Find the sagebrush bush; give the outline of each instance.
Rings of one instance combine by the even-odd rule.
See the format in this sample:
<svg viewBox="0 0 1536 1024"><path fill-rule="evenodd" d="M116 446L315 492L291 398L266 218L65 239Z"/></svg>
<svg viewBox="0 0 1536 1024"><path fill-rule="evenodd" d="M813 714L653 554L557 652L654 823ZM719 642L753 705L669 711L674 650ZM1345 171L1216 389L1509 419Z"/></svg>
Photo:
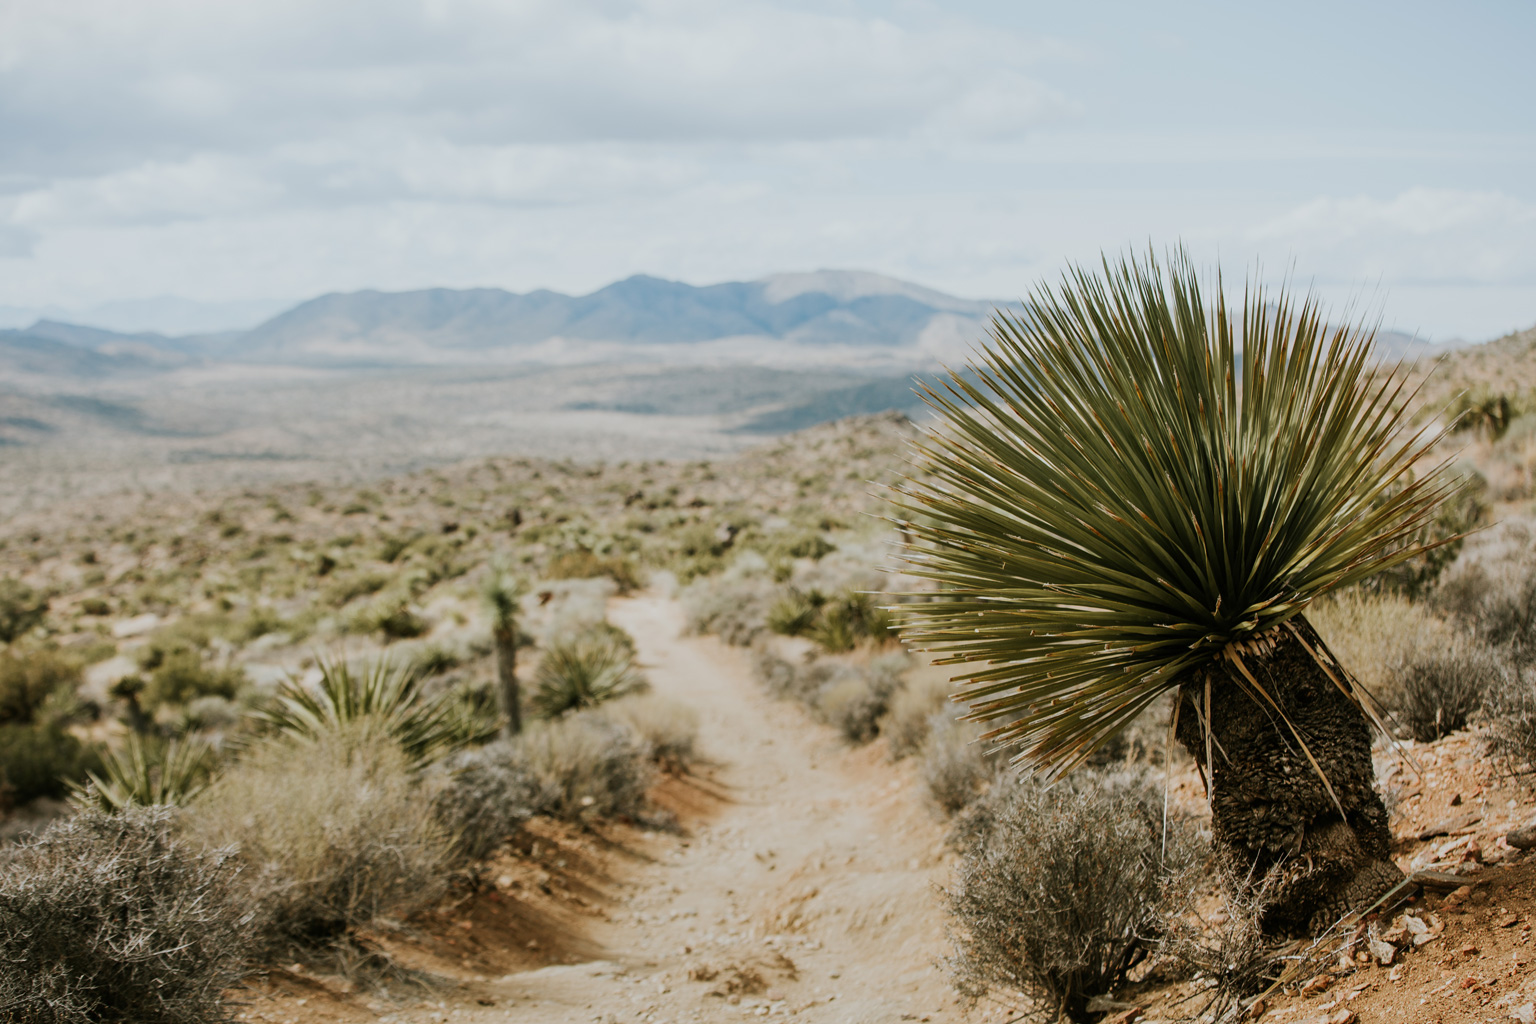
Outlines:
<svg viewBox="0 0 1536 1024"><path fill-rule="evenodd" d="M445 778L433 796L434 811L448 833L458 858L468 863L486 858L531 816L559 801L559 791L546 779L538 777L519 753L514 741L501 740L473 750L462 751L445 760L441 765Z"/></svg>
<svg viewBox="0 0 1536 1024"><path fill-rule="evenodd" d="M1536 520L1507 520L1484 533L1468 539L1458 558L1443 574L1432 596L1433 604L1494 645L1512 645L1524 648L1536 643Z"/></svg>
<svg viewBox="0 0 1536 1024"><path fill-rule="evenodd" d="M605 706L603 714L629 729L644 742L650 759L667 770L678 771L688 768L695 760L695 750L699 727L699 716L693 708L682 702L651 694L623 698Z"/></svg>
<svg viewBox="0 0 1536 1024"><path fill-rule="evenodd" d="M890 756L897 760L919 753L929 737L931 717L950 707L949 695L954 687L948 679L927 674L914 674L890 699L888 712L880 727L881 734L886 736Z"/></svg>
<svg viewBox="0 0 1536 1024"><path fill-rule="evenodd" d="M395 737L377 723L360 718L307 738L272 736L249 749L193 802L188 826L210 847L233 847L246 867L242 879L253 905L260 907L263 946L271 952L321 945L382 915L402 916L431 903L442 890L446 871L452 860L451 838L434 811L432 797Z"/></svg>
<svg viewBox="0 0 1536 1024"><path fill-rule="evenodd" d="M237 668L211 664L200 650L189 648L178 648L165 653L154 664L140 698L145 709L151 711L167 705L185 705L199 698L207 697L234 698L245 683L243 672Z"/></svg>
<svg viewBox="0 0 1536 1024"><path fill-rule="evenodd" d="M837 729L848 742L856 744L868 743L878 735L881 720L885 717L892 696L901 685L902 674L910 668L910 657L900 650L875 658L863 666L844 666L845 675L826 686L815 696L814 708L820 718Z"/></svg>
<svg viewBox="0 0 1536 1024"><path fill-rule="evenodd" d="M1460 634L1445 642L1416 644L1389 665L1389 675L1392 680L1392 709L1397 720L1413 739L1422 742L1431 742L1467 726L1470 719L1482 706L1484 694L1497 686L1505 670L1505 661L1498 651L1477 637Z"/></svg>
<svg viewBox="0 0 1536 1024"><path fill-rule="evenodd" d="M535 669L529 703L534 712L542 717L551 718L577 710L595 707L608 701L643 691L648 685L634 662L633 642L627 635L611 626L606 629L593 628L553 643L546 648Z"/></svg>
<svg viewBox="0 0 1536 1024"><path fill-rule="evenodd" d="M778 598L768 610L765 624L773 632L787 636L801 636L808 632L814 625L827 599L818 589L802 590L791 587Z"/></svg>
<svg viewBox="0 0 1536 1024"><path fill-rule="evenodd" d="M236 885L236 865L224 851L201 852L177 835L174 814L167 808L133 808L118 814L86 812L54 824L41 837L0 854L0 1019L20 1024L200 1024L231 1019L220 993L240 979L249 949L251 914Z"/></svg>
<svg viewBox="0 0 1536 1024"><path fill-rule="evenodd" d="M1507 665L1500 678L1489 687L1484 694L1483 711L1488 727L1488 733L1494 752L1515 774L1528 776L1536 772L1536 672L1526 665L1516 663Z"/></svg>
<svg viewBox="0 0 1536 1024"><path fill-rule="evenodd" d="M983 730L976 724L957 720L960 709L947 709L930 716L927 740L922 755L921 774L928 796L941 811L951 815L960 811L983 793L1003 768L1004 756L991 750L979 737Z"/></svg>
<svg viewBox="0 0 1536 1024"><path fill-rule="evenodd" d="M827 600L820 608L806 635L827 651L842 652L851 650L862 642L870 640L881 642L893 640L891 615L876 604L876 599L871 594L850 592Z"/></svg>
<svg viewBox="0 0 1536 1024"><path fill-rule="evenodd" d="M1091 997L1110 993L1152 953L1170 918L1186 906L1189 874L1198 857L1192 834L1175 820L1165 836L1160 793L1138 776L1119 780L1087 769L1047 790L1014 775L999 783L965 815L957 828L964 853L953 884L945 894L957 953L948 961L962 990L978 995L997 986L1022 991L1076 1022L1094 1019L1087 1009Z"/></svg>
<svg viewBox="0 0 1536 1024"><path fill-rule="evenodd" d="M536 811L571 821L592 817L639 817L644 807L644 799L654 774L645 742L631 730L598 712L581 712L531 728L514 741L516 754L548 798Z"/></svg>
<svg viewBox="0 0 1536 1024"><path fill-rule="evenodd" d="M769 613L785 592L783 587L769 579L758 576L737 577L727 573L722 576L701 578L688 585L679 595L685 610L688 631L695 633L713 633L731 645L746 646L766 630Z"/></svg>

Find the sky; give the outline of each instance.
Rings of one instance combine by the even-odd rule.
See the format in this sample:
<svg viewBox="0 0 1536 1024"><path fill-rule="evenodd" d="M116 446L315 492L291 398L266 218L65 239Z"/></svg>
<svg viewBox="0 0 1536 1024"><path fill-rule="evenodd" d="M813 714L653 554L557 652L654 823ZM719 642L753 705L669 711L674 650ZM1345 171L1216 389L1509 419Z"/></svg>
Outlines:
<svg viewBox="0 0 1536 1024"><path fill-rule="evenodd" d="M0 0L0 319L19 322L41 310L120 328L238 327L325 291L486 286L584 293L638 272L700 284L823 268L874 270L973 298L1017 299L1065 266L1132 248L1183 246L1234 284L1247 277L1313 288L1332 304L1436 341L1485 340L1536 321L1536 3L1506 2L1075 3L684 0L134 0Z"/></svg>

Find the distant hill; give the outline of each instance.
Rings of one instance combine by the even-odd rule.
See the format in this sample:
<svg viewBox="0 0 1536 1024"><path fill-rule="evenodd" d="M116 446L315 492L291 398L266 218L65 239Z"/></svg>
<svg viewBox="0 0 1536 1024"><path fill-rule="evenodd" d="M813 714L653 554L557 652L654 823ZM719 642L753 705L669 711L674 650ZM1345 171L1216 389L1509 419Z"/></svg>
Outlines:
<svg viewBox="0 0 1536 1024"><path fill-rule="evenodd" d="M522 294L495 289L435 289L398 293L369 291L327 295L305 302L232 340L227 351L241 359L275 362L376 364L475 360L490 357L560 362L630 353L659 356L678 346L696 349L714 342L716 358L763 356L762 341L780 342L787 355L806 349L864 349L909 350L916 356L961 336L978 337L993 303L961 299L895 279L860 272L822 271L700 287L639 275L579 297L546 290Z"/></svg>

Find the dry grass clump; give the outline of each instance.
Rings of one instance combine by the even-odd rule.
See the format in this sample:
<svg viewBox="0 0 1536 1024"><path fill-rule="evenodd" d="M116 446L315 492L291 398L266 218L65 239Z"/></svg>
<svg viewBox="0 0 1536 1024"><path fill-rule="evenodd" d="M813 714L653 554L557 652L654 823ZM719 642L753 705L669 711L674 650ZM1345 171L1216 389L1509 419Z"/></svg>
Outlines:
<svg viewBox="0 0 1536 1024"><path fill-rule="evenodd" d="M962 991L977 996L996 986L1020 991L1075 1022L1095 1019L1086 1007L1093 996L1109 994L1156 949L1171 917L1182 911L1189 891L1188 879L1200 856L1191 831L1175 820L1165 831L1160 792L1141 775L1111 776L1085 770L1048 790L1017 778L997 784L958 824L963 857L945 900L953 922L956 953L948 962Z"/></svg>
<svg viewBox="0 0 1536 1024"><path fill-rule="evenodd" d="M1418 643L1449 640L1454 631L1446 622L1400 593L1353 589L1319 600L1307 609L1307 618L1331 649L1369 691L1383 701L1392 701L1395 680L1388 667L1404 659Z"/></svg>
<svg viewBox="0 0 1536 1024"><path fill-rule="evenodd" d="M139 807L114 815L90 811L55 824L40 837L6 852L0 865L0 1018L20 1024L83 1024L108 1020L125 1024L202 1024L230 1019L220 1000L221 991L239 980L248 950L250 914L235 884L235 865L225 852L201 852L177 835L171 810Z"/></svg>
<svg viewBox="0 0 1536 1024"><path fill-rule="evenodd" d="M641 587L639 575L632 561L619 556L602 556L586 549L578 549L554 556L546 566L545 575L551 579L587 579L605 577L613 581L620 593L628 593Z"/></svg>
<svg viewBox="0 0 1536 1024"><path fill-rule="evenodd" d="M1536 673L1528 666L1516 664L1509 666L1499 679L1485 691L1483 705L1490 741L1495 752L1516 774L1528 776L1536 772Z"/></svg>
<svg viewBox="0 0 1536 1024"><path fill-rule="evenodd" d="M232 847L247 867L242 878L253 904L261 907L261 927L265 948L272 952L323 945L382 915L402 916L431 903L442 890L452 853L450 838L400 743L379 724L360 718L309 738L273 737L251 748L193 803L189 829L211 848Z"/></svg>

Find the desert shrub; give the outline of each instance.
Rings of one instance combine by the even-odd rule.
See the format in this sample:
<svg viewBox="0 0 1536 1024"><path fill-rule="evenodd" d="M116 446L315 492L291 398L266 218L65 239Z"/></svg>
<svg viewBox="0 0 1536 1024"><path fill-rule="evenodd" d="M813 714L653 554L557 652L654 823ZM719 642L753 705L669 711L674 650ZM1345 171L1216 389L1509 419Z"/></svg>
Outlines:
<svg viewBox="0 0 1536 1024"><path fill-rule="evenodd" d="M1394 679L1387 668L1405 657L1417 643L1449 641L1454 631L1450 625L1430 612L1423 603L1415 603L1399 592L1353 588L1342 593L1328 596L1309 607L1307 617L1331 650L1371 693L1386 702L1391 702Z"/></svg>
<svg viewBox="0 0 1536 1024"><path fill-rule="evenodd" d="M1002 768L1002 758L979 739L982 730L975 724L958 720L956 711L941 711L930 718L927 742L924 747L921 774L927 794L936 806L946 814L955 814L977 798L998 775Z"/></svg>
<svg viewBox="0 0 1536 1024"><path fill-rule="evenodd" d="M871 594L850 592L828 600L822 607L806 635L827 651L838 652L851 650L864 640L886 641L893 639L890 632L892 621L888 612L878 606Z"/></svg>
<svg viewBox="0 0 1536 1024"><path fill-rule="evenodd" d="M617 556L601 556L587 549L577 549L556 555L549 561L544 574L550 579L585 579L605 577L613 581L621 593L628 593L642 586L633 563L625 558Z"/></svg>
<svg viewBox="0 0 1536 1024"><path fill-rule="evenodd" d="M899 759L919 753L928 739L931 717L942 712L950 705L949 695L954 686L945 678L920 673L909 678L906 684L894 693L889 702L889 709L880 727L881 734L886 737L891 758Z"/></svg>
<svg viewBox="0 0 1536 1024"><path fill-rule="evenodd" d="M788 636L801 636L808 632L814 625L827 599L820 591L814 589L803 591L797 588L791 588L770 606L766 619L767 628L778 634Z"/></svg>
<svg viewBox="0 0 1536 1024"><path fill-rule="evenodd" d="M782 657L766 645L754 646L752 653L752 667L753 675L769 694L777 698L799 695L799 673L795 665Z"/></svg>
<svg viewBox="0 0 1536 1024"><path fill-rule="evenodd" d="M598 712L583 712L535 726L514 740L516 754L547 796L537 812L575 821L589 817L638 817L644 806L644 797L653 776L646 743L629 729Z"/></svg>
<svg viewBox="0 0 1536 1024"><path fill-rule="evenodd" d="M589 629L549 645L541 657L534 673L529 703L536 714L551 718L639 692L648 685L635 665L632 641L627 644L610 632L599 629Z"/></svg>
<svg viewBox="0 0 1536 1024"><path fill-rule="evenodd" d="M184 705L203 697L233 698L245 683L243 672L239 668L210 664L203 652L194 648L180 647L161 654L154 662L140 699L144 708L150 712L167 705Z"/></svg>
<svg viewBox="0 0 1536 1024"><path fill-rule="evenodd" d="M232 847L246 866L241 878L252 904L260 908L259 930L263 948L273 955L292 948L320 946L382 915L404 915L429 904L440 894L452 855L451 841L399 740L376 720L355 719L309 737L273 736L252 746L193 802L187 825L211 848Z"/></svg>
<svg viewBox="0 0 1536 1024"><path fill-rule="evenodd" d="M847 676L826 687L816 696L815 709L821 719L839 730L845 739L854 744L868 743L878 735L880 721L886 714L892 696L900 686L902 674L910 667L910 659L904 652L898 651L880 657L863 666L853 666Z"/></svg>
<svg viewBox="0 0 1536 1024"><path fill-rule="evenodd" d="M190 801L209 784L215 765L212 748L200 740L165 740L129 734L120 749L102 751L100 769L86 771L88 782L72 784L72 799L78 806L93 807L110 812L133 806L180 806Z"/></svg>
<svg viewBox="0 0 1536 1024"><path fill-rule="evenodd" d="M323 598L328 604L338 608L360 597L377 593L390 583L390 577L384 573L374 572L365 572L335 579L324 589Z"/></svg>
<svg viewBox="0 0 1536 1024"><path fill-rule="evenodd" d="M713 633L731 645L747 646L766 629L769 612L782 595L782 588L771 580L756 575L734 576L728 573L723 576L699 579L687 586L680 595L684 607L688 630L693 633Z"/></svg>
<svg viewBox="0 0 1536 1024"><path fill-rule="evenodd" d="M1467 726L1469 718L1482 707L1484 694L1496 685L1504 672L1504 660L1497 651L1477 638L1460 633L1449 642L1423 643L1414 646L1388 666L1393 682L1393 711L1397 720L1413 739L1423 742L1431 742Z"/></svg>
<svg viewBox="0 0 1536 1024"><path fill-rule="evenodd" d="M79 664L55 651L45 650L19 651L13 648L0 653L0 724L31 724L49 697L60 690L76 686L80 680Z"/></svg>
<svg viewBox="0 0 1536 1024"><path fill-rule="evenodd" d="M211 731L229 729L240 724L245 714L241 705L230 699L216 695L197 697L188 702L184 710L182 721L182 731Z"/></svg>
<svg viewBox="0 0 1536 1024"><path fill-rule="evenodd" d="M1014 776L996 785L961 821L963 856L945 903L954 923L955 954L948 962L963 990L976 995L998 986L1022 991L1076 1022L1095 1018L1086 1008L1091 997L1112 992L1154 949L1168 919L1184 905L1179 893L1188 891L1187 874L1196 857L1192 836L1177 826L1164 835L1161 793L1138 778L1116 781L1085 770L1048 790Z"/></svg>
<svg viewBox="0 0 1536 1024"><path fill-rule="evenodd" d="M22 582L12 577L0 577L0 643L11 644L40 624L46 614L48 601Z"/></svg>
<svg viewBox="0 0 1536 1024"><path fill-rule="evenodd" d="M79 740L57 724L0 724L0 789L6 790L7 799L21 804L37 798L61 799L67 795L71 783L82 781L87 770L99 766L95 754L82 745Z"/></svg>
<svg viewBox="0 0 1536 1024"><path fill-rule="evenodd" d="M450 837L457 856L467 863L484 859L540 809L556 804L559 794L548 781L535 775L512 742L502 741L455 754L443 762L446 779L434 796L433 810Z"/></svg>
<svg viewBox="0 0 1536 1024"><path fill-rule="evenodd" d="M248 947L248 915L234 888L235 866L224 852L199 852L176 834L172 812L164 808L135 808L120 814L84 813L54 824L43 835L7 852L0 860L0 1004L0 1015L19 1024L87 1024L104 1020L128 1024L200 1024L231 1019L219 996L239 979Z"/></svg>
<svg viewBox="0 0 1536 1024"><path fill-rule="evenodd" d="M1507 666L1505 671L1484 693L1483 711L1488 728L1490 743L1495 753L1513 773L1520 775L1536 774L1536 672L1528 665L1516 663Z"/></svg>
<svg viewBox="0 0 1536 1024"><path fill-rule="evenodd" d="M423 765L460 744L460 732L445 695L429 698L423 694L418 678L409 670L384 657L354 670L347 662L316 659L322 677L312 689L293 677L285 681L269 703L258 712L258 717L279 731L316 740L333 731L357 725L376 727L396 741L414 766Z"/></svg>
<svg viewBox="0 0 1536 1024"><path fill-rule="evenodd" d="M1473 471L1462 473L1461 487L1437 511L1433 519L1419 531L1416 541L1438 545L1380 573L1366 584L1367 589L1383 592L1397 592L1415 600L1431 592L1447 568L1457 560L1466 542L1466 535L1485 523L1487 516L1488 481L1480 474Z"/></svg>
<svg viewBox="0 0 1536 1024"><path fill-rule="evenodd" d="M1536 642L1536 523L1526 520L1510 520L1469 540L1456 561L1445 571L1432 597L1434 605L1480 635L1486 641L1495 645L1512 644L1524 647Z"/></svg>
<svg viewBox="0 0 1536 1024"><path fill-rule="evenodd" d="M755 546L768 560L808 558L812 560L818 560L838 549L820 533L812 531L784 531L766 536Z"/></svg>
<svg viewBox="0 0 1536 1024"><path fill-rule="evenodd" d="M667 770L682 770L693 764L699 725L698 713L687 704L655 695L649 694L622 698L604 706L604 715L628 728L642 740L651 759Z"/></svg>

